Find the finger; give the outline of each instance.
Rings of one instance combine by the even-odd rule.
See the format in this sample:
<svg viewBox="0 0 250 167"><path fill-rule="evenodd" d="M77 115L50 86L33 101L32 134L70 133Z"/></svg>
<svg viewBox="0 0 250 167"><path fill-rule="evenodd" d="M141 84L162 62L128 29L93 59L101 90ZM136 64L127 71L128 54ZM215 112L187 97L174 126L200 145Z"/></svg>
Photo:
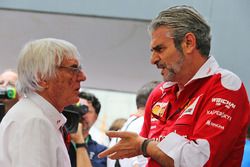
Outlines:
<svg viewBox="0 0 250 167"><path fill-rule="evenodd" d="M99 154L98 155L99 158L102 158L112 154L120 150L120 148L119 144L117 144L112 147L105 150Z"/></svg>
<svg viewBox="0 0 250 167"><path fill-rule="evenodd" d="M107 136L111 137L112 139L113 137L126 138L131 137L137 135L137 134L133 132L123 131L124 132L120 131L109 131L105 133L108 135Z"/></svg>
<svg viewBox="0 0 250 167"><path fill-rule="evenodd" d="M83 125L81 124L83 123L79 123L78 125L78 129L81 130L82 130Z"/></svg>
<svg viewBox="0 0 250 167"><path fill-rule="evenodd" d="M136 155L133 151L129 150L121 150L123 151L119 151L109 155L109 158L112 159L117 159L130 158L136 156Z"/></svg>
<svg viewBox="0 0 250 167"><path fill-rule="evenodd" d="M111 154L112 154L109 150L108 148L107 150L105 150L102 152L98 154L98 158L103 158Z"/></svg>

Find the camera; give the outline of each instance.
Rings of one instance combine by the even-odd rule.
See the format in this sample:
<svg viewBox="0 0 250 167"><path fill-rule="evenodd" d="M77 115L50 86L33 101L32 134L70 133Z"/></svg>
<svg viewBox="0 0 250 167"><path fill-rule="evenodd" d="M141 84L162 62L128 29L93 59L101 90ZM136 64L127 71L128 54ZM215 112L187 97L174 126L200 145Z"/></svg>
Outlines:
<svg viewBox="0 0 250 167"><path fill-rule="evenodd" d="M77 132L78 126L78 124L82 118L82 116L86 114L88 111L88 106L84 105L70 105L66 107L65 107L62 113L63 113L63 115L67 118L67 122L65 123L65 127L69 133L73 133Z"/></svg>
<svg viewBox="0 0 250 167"><path fill-rule="evenodd" d="M16 95L16 89L14 87L8 86L10 87L0 87L0 99L12 99L16 98L17 93Z"/></svg>
<svg viewBox="0 0 250 167"><path fill-rule="evenodd" d="M5 110L5 105L3 101L1 100L9 99L7 100L15 99L17 95L16 94L16 89L13 87L10 86L6 87L0 87L0 123L1 121L4 116L6 111Z"/></svg>

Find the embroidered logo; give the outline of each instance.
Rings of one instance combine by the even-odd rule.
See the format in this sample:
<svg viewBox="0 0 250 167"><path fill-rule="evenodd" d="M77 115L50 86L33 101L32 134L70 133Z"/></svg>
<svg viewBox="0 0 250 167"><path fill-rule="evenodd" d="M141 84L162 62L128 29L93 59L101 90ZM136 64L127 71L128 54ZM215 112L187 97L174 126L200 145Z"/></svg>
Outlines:
<svg viewBox="0 0 250 167"><path fill-rule="evenodd" d="M233 110L236 106L236 105L228 100L221 98L212 98L212 102L215 102L216 104L216 106L225 105L226 108L230 109L231 107Z"/></svg>
<svg viewBox="0 0 250 167"><path fill-rule="evenodd" d="M189 102L191 103L187 105L190 105L184 108L187 108L183 111L185 112L182 112L182 113L179 118L180 118L185 115L192 115L197 104L200 97L201 96L197 97L193 102Z"/></svg>
<svg viewBox="0 0 250 167"><path fill-rule="evenodd" d="M165 103L166 102L158 102L153 106L152 111L152 113L157 116L160 117L162 117L163 116L167 106L169 102Z"/></svg>
<svg viewBox="0 0 250 167"><path fill-rule="evenodd" d="M221 125L213 122L211 120L207 120L206 125L214 127L219 129L224 130L224 126Z"/></svg>
<svg viewBox="0 0 250 167"><path fill-rule="evenodd" d="M209 115L216 115L229 121L233 120L231 119L233 118L229 115L223 112L216 110L208 110L207 113Z"/></svg>

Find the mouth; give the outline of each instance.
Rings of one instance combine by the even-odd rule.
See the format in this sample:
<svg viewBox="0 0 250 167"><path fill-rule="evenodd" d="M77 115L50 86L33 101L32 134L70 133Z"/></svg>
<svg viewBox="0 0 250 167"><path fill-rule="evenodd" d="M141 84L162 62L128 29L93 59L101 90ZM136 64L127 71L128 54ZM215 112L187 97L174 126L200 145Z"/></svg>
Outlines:
<svg viewBox="0 0 250 167"><path fill-rule="evenodd" d="M165 64L160 62L157 62L156 65L158 69L161 69L161 75L165 75L163 74L166 73L167 69Z"/></svg>
<svg viewBox="0 0 250 167"><path fill-rule="evenodd" d="M74 89L76 90L74 91L79 91L80 89L80 87L78 87Z"/></svg>
<svg viewBox="0 0 250 167"><path fill-rule="evenodd" d="M161 68L161 75L164 76L168 71L168 69L166 68Z"/></svg>
<svg viewBox="0 0 250 167"><path fill-rule="evenodd" d="M166 65L162 63L158 62L156 65L158 69L162 69L166 68Z"/></svg>

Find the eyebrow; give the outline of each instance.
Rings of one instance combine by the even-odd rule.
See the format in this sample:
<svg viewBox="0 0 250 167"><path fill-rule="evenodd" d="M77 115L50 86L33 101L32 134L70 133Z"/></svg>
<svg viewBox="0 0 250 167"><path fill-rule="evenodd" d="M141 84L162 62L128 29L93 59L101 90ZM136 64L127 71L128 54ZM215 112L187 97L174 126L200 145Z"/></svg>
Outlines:
<svg viewBox="0 0 250 167"><path fill-rule="evenodd" d="M156 45L156 46L151 48L150 50L151 52L155 51L159 51L161 49L166 47L161 44L158 45Z"/></svg>

